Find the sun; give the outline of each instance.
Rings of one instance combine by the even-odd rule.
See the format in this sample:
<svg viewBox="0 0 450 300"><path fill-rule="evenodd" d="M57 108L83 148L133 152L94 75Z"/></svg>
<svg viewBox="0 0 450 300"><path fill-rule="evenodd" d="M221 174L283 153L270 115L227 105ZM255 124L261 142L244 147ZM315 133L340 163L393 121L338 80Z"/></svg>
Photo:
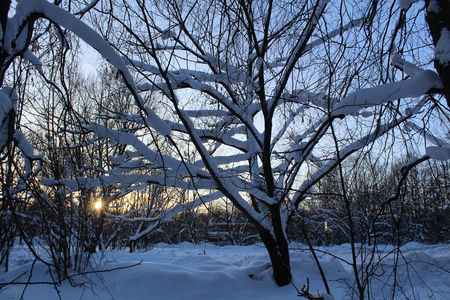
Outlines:
<svg viewBox="0 0 450 300"><path fill-rule="evenodd" d="M98 201L94 203L94 207L96 210L100 210L102 207L102 202L103 201L99 200Z"/></svg>

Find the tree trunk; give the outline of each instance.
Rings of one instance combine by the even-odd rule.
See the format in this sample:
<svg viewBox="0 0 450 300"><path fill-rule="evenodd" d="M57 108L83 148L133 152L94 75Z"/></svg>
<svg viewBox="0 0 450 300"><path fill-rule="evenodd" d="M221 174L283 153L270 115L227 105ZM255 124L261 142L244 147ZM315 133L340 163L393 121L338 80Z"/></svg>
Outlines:
<svg viewBox="0 0 450 300"><path fill-rule="evenodd" d="M8 12L11 4L11 0L0 0L0 24L2 32L5 33L6 31L6 25L8 18ZM3 47L0 47L0 67L2 67L8 55L8 53L4 50ZM3 35L0 35L0 40L2 46L3 44L4 46L5 34L1 34ZM0 88L3 84L3 74L0 73Z"/></svg>
<svg viewBox="0 0 450 300"><path fill-rule="evenodd" d="M441 37L442 30L446 27L446 30L450 31L450 0L435 0L433 6L430 7L431 0L425 0L426 8L427 8L426 19L433 41L434 45L436 46ZM444 87L444 95L447 100L447 104L450 109L450 64L441 63L438 59L435 58L434 65L440 77ZM436 8L436 2L439 5Z"/></svg>
<svg viewBox="0 0 450 300"><path fill-rule="evenodd" d="M280 216L279 204L271 207L273 234L267 230L260 230L259 234L269 254L273 270L274 279L279 286L282 286L290 284L292 279L290 261L289 247Z"/></svg>
<svg viewBox="0 0 450 300"><path fill-rule="evenodd" d="M8 17L8 12L11 4L11 0L1 0L0 3L0 26L2 27L2 31L3 33L6 32L6 25ZM4 41L4 35L0 37L2 42Z"/></svg>

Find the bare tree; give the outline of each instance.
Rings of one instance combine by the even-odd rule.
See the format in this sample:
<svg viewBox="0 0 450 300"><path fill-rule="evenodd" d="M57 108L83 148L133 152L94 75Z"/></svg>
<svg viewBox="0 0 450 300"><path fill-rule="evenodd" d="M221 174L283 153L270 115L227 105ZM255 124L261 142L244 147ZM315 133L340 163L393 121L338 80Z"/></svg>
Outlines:
<svg viewBox="0 0 450 300"><path fill-rule="evenodd" d="M164 137L174 150L170 157L149 150L142 138L91 123L86 129L115 143L126 143L135 149L134 156L124 161L127 165L138 159L152 162L152 168L162 170L161 174L140 178L135 184L146 185L150 182L193 190L192 206L196 206L225 197L233 203L256 227L271 259L275 279L280 286L291 281L288 243L285 230L291 217L316 183L352 154L375 142L379 138L413 118L432 103L431 98L425 95L442 87L439 78L435 72L413 65L396 54L395 43L399 38L405 54L410 49L398 29L388 38L394 16L400 9L394 2L381 7L375 1L369 5L355 3L351 9L343 3L334 6L324 1L255 3L251 1L165 1L161 2L143 1L136 2L112 1L103 12L115 25L104 31L106 37L125 58L125 62L137 71L136 80L142 83L137 87L142 94L148 93L161 100L160 114L167 125L149 126ZM185 209L183 204L146 220L154 223L168 220ZM389 69L389 56L393 56L392 63L411 78L390 83L395 77ZM192 146L198 153L198 160L192 164L184 159L183 150ZM140 106L142 118L128 118L143 126L149 125L148 109ZM115 184L135 176L117 168ZM408 97L412 100L390 103ZM309 177L305 180L305 169L309 169ZM438 141L437 146L447 145Z"/></svg>

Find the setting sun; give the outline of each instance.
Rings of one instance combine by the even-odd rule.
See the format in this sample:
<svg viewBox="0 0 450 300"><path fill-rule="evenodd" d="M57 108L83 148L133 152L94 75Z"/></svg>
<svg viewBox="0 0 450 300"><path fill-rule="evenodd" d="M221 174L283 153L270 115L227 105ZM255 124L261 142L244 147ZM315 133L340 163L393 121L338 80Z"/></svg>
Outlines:
<svg viewBox="0 0 450 300"><path fill-rule="evenodd" d="M99 201L98 201L94 203L94 207L96 210L100 210L102 207L102 203L100 199Z"/></svg>

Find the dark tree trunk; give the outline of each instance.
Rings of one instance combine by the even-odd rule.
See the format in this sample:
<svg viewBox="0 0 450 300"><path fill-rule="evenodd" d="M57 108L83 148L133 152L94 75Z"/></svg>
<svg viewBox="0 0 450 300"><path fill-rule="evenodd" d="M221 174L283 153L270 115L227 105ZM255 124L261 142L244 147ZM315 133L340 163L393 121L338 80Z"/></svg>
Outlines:
<svg viewBox="0 0 450 300"><path fill-rule="evenodd" d="M441 33L444 28L450 31L450 0L434 0L438 4L439 8L434 5L430 7L430 3L432 0L425 0L426 8L427 12L426 15L426 19L435 47L441 37ZM442 64L437 58L434 62L435 69L436 69L440 77L444 87L444 95L447 100L447 104L450 109L450 64Z"/></svg>
<svg viewBox="0 0 450 300"><path fill-rule="evenodd" d="M8 17L8 12L11 4L11 0L0 0L0 25L3 33L7 32L6 31L6 25ZM0 66L4 66L3 65L7 56L7 54L2 47L1 49L0 47ZM0 38L1 44L4 45L4 33ZM2 86L3 82L3 78L0 78L0 87Z"/></svg>
<svg viewBox="0 0 450 300"><path fill-rule="evenodd" d="M0 24L2 27L3 32L5 32L6 25L8 14L9 9L11 4L11 0L0 0ZM3 36L2 39L3 41Z"/></svg>
<svg viewBox="0 0 450 300"><path fill-rule="evenodd" d="M266 247L270 258L274 274L274 279L279 286L289 285L292 279L290 261L289 247L282 223L283 222L280 215L279 205L274 205L271 209L273 233L267 230L262 230L259 232L262 241Z"/></svg>

